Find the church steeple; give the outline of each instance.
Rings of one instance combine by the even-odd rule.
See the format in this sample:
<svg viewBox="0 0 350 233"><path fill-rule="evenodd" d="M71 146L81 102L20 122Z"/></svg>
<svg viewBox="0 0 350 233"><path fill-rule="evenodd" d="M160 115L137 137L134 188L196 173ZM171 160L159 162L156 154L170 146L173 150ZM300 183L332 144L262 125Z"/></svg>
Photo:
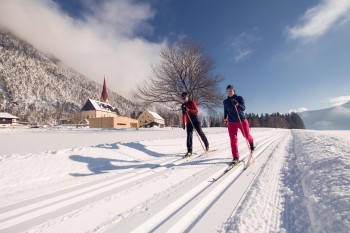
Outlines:
<svg viewBox="0 0 350 233"><path fill-rule="evenodd" d="M104 76L104 80L103 89L101 95L101 102L105 102L108 103L108 98L106 84L105 78Z"/></svg>

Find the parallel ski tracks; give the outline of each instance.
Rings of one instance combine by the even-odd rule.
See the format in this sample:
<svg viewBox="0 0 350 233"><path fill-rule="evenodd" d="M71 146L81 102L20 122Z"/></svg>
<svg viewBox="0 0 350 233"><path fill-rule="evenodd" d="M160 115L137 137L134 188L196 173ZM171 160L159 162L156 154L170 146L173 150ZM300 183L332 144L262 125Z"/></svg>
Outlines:
<svg viewBox="0 0 350 233"><path fill-rule="evenodd" d="M239 164L221 179L214 183L207 179L203 181L199 184L166 207L161 211L157 213L136 228L129 232L188 232L194 226L199 215L199 219L210 205L231 186L245 173L243 170L243 163ZM265 142L260 143L254 159L258 159L260 155L268 149L270 145L279 141L280 137L276 137ZM215 177L220 174L223 170L219 170L214 176ZM125 229L127 230L122 232L127 232L131 229ZM248 152L245 157L249 156ZM247 173L251 169L247 169ZM120 228L114 228L115 230ZM248 186L250 186L249 182Z"/></svg>
<svg viewBox="0 0 350 233"><path fill-rule="evenodd" d="M73 186L64 190L54 192L6 206L0 208L0 232L19 232L27 229L31 226L37 225L50 219L68 212L85 205L94 201L102 199L117 192L122 191L131 187L136 183L142 180L157 177L169 168L188 163L186 159L174 162L174 160L168 161L159 165L158 167L152 167L138 170L130 173L126 172L122 174L116 174L109 177L105 177L83 184L77 186ZM205 190L208 185L208 181L196 186L194 191L190 192L195 196ZM219 182L218 187L216 192L220 193L230 182L223 178L223 182ZM261 149L267 142L269 146L279 138L265 142L258 144ZM205 159L205 156L190 158L191 163ZM207 197L203 199L205 203L209 201L213 198L214 193L210 193ZM212 146L215 148L223 148L223 144ZM215 152L208 157L214 156L220 152ZM170 205L178 207L179 203ZM234 169L234 172L239 171L238 167ZM198 211L199 206L192 211ZM263 152L260 152L255 156L257 157ZM42 217L49 214L49 217ZM224 147L227 148L227 142ZM155 227L151 224L151 228ZM74 206L73 209L69 206ZM58 214L53 214L54 211Z"/></svg>
<svg viewBox="0 0 350 233"><path fill-rule="evenodd" d="M237 230L235 224L240 221L240 217L249 215L247 212L253 213L261 217L251 224L247 224L249 228L240 229L237 231L258 232L274 232L279 230L279 224L280 222L278 212L280 200L280 196L276 194L279 188L279 172L283 164L285 157L276 155L281 148L287 148L290 138L290 134L278 141L278 145L274 147L268 157L257 170L247 189L244 192L239 201L228 217L226 222L221 224L220 232L225 232L229 230L233 231ZM270 185L265 185L257 189L252 188L253 183L256 179L260 180L257 182L265 182ZM267 203L277 206L272 210L264 207ZM264 201L258 204L254 202L256 196L261 196L259 199ZM245 201L244 208L242 207L238 210L243 201L244 203ZM271 176L264 176L267 174L274 174ZM263 224L268 221L271 224ZM249 195L249 199L245 197ZM235 215L238 211L238 216ZM274 172L270 173L272 169Z"/></svg>
<svg viewBox="0 0 350 233"><path fill-rule="evenodd" d="M59 213L66 212L62 209L69 210L68 206L80 204L81 207L90 202L98 199L96 197L102 198L130 188L139 181L148 178L154 177L171 167L179 165L188 161L184 159L180 161L171 160L164 163L147 168L131 171L121 172L117 174L88 182L77 186L73 186L63 190L46 194L26 200L11 204L0 208L0 233L4 230L12 232L11 228L17 232L27 229L31 225L29 221L33 220L34 225L38 223L37 219L48 214L56 211L60 208L63 211ZM224 143L217 145L214 148L220 148ZM48 218L43 218L43 220L48 220Z"/></svg>

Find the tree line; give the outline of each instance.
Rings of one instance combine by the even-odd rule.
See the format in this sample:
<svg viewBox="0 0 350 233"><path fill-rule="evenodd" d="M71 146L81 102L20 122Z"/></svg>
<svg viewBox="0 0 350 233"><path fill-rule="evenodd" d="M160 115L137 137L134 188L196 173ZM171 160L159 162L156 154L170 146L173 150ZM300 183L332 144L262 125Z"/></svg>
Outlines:
<svg viewBox="0 0 350 233"><path fill-rule="evenodd" d="M250 113L246 114L247 119L251 127L277 128L294 129L305 129L304 123L300 116L296 113L292 112L287 114L274 113L270 114L258 114ZM212 115L207 119L202 119L203 127L220 127L225 126L222 116L216 115Z"/></svg>
<svg viewBox="0 0 350 233"><path fill-rule="evenodd" d="M305 127L303 121L300 116L296 113L292 112L293 113L285 114L275 113L268 115L270 114L264 114L266 115L261 114L260 116L256 114L247 114L247 118L252 128L253 127L259 127L276 128L297 129L305 129Z"/></svg>

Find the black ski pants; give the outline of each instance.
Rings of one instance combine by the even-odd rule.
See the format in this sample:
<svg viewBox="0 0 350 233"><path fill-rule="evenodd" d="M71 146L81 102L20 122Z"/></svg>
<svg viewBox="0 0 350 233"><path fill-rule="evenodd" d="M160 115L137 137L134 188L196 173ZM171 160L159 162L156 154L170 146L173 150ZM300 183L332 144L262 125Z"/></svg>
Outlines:
<svg viewBox="0 0 350 233"><path fill-rule="evenodd" d="M205 147L208 148L209 146L208 140L207 140L206 136L202 130L200 123L200 122L197 117L192 117L191 115L191 117L192 124L191 124L191 122L187 122L186 126L187 130L187 148L188 152L192 153L193 132L193 127L194 126L195 130L199 133L198 134L204 143Z"/></svg>

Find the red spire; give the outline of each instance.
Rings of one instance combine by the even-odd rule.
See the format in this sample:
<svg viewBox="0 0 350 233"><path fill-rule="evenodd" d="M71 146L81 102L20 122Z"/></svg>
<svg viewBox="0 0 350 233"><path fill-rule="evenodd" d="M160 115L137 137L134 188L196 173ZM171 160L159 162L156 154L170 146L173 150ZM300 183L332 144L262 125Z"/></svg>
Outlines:
<svg viewBox="0 0 350 233"><path fill-rule="evenodd" d="M106 84L105 78L104 77L103 91L102 89L101 97L101 101L104 102L108 103L108 98Z"/></svg>

